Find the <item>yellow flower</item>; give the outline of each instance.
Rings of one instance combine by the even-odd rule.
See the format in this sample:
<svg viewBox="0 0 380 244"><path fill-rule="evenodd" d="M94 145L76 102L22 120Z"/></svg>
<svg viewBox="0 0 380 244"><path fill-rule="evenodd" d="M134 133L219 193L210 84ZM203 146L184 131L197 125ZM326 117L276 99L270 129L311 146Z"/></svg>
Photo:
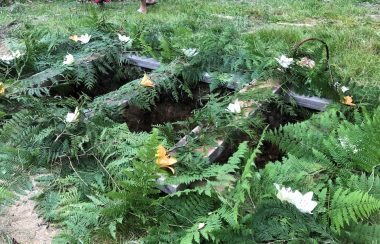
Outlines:
<svg viewBox="0 0 380 244"><path fill-rule="evenodd" d="M141 81L140 84L146 87L154 87L155 85L156 84L152 81L150 79L145 73L144 76Z"/></svg>
<svg viewBox="0 0 380 244"><path fill-rule="evenodd" d="M79 41L77 40L79 40L77 35L73 35L69 37L69 39L74 41L77 42Z"/></svg>
<svg viewBox="0 0 380 244"><path fill-rule="evenodd" d="M3 82L0 82L0 95L4 95L5 94L5 90L6 90L5 86Z"/></svg>
<svg viewBox="0 0 380 244"><path fill-rule="evenodd" d="M354 102L353 104L353 100L352 96L344 96L342 102L343 104L351 106L355 106Z"/></svg>
<svg viewBox="0 0 380 244"><path fill-rule="evenodd" d="M156 158L156 164L161 168L166 168L170 170L174 175L175 171L175 169L170 166L174 164L178 161L173 157L170 157L167 153L166 149L161 145L159 145L157 149Z"/></svg>

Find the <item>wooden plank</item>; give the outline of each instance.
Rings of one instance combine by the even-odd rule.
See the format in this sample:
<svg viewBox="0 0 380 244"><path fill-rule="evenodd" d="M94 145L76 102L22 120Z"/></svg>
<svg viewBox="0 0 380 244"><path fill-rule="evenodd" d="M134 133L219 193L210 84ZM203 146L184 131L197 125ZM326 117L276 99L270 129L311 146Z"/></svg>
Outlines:
<svg viewBox="0 0 380 244"><path fill-rule="evenodd" d="M328 99L311 96L306 96L297 94L292 91L287 91L287 95L294 99L298 106L299 106L320 111L324 111L326 108L332 101ZM131 55L127 58L134 64L141 67L153 70L159 68L161 64L157 61L151 58L140 57L136 55ZM202 81L209 84L213 82L213 78L209 73L205 73L203 77ZM237 84L230 84L226 86L228 89L235 90L237 89Z"/></svg>
<svg viewBox="0 0 380 244"><path fill-rule="evenodd" d="M141 57L136 55L127 55L127 59L129 60L131 64L144 68L153 70L158 69L161 65L161 63L157 61L152 58Z"/></svg>
<svg viewBox="0 0 380 244"><path fill-rule="evenodd" d="M288 91L287 94L290 98L290 99L294 99L295 101L299 106L315 110L320 111L325 111L326 107L330 104L332 103L332 101L328 99L312 96L306 96L297 94L292 91Z"/></svg>

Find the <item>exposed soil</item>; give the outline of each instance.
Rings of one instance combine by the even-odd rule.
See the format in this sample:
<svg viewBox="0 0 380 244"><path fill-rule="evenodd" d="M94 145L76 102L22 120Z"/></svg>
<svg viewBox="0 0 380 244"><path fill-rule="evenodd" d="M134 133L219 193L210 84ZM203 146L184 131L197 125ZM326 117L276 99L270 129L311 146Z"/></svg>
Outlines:
<svg viewBox="0 0 380 244"><path fill-rule="evenodd" d="M151 132L153 125L163 124L167 122L172 122L181 121L185 120L191 116L193 110L201 107L200 98L210 93L208 85L204 84L199 84L197 88L193 90L193 98L185 97L187 96L180 97L178 102L171 97L170 96L160 95L158 100L156 101L155 105L151 111L141 109L135 106L127 106L124 112L124 118L128 126L131 131L144 131Z"/></svg>
<svg viewBox="0 0 380 244"><path fill-rule="evenodd" d="M51 243L54 236L58 233L58 229L51 226L41 218L40 218L35 209L36 203L31 198L43 190L37 186L35 180L39 176L31 177L33 188L24 195L20 196L19 200L9 207L4 210L0 215L0 236L6 236L11 238L13 243L28 244L45 244Z"/></svg>
<svg viewBox="0 0 380 244"><path fill-rule="evenodd" d="M306 120L311 116L314 111L307 109L303 108L299 108L296 112L295 116L286 115L282 113L274 104L268 104L263 114L265 119L265 123L269 124L269 129L277 128L282 125L286 125L288 123L294 123ZM259 168L264 168L267 163L272 162L279 161L286 155L276 146L267 141L264 141L261 149L261 153L257 155L255 161L255 165ZM233 142L226 145L222 153L215 161L222 163L227 162L228 158L236 151L238 146L240 142L245 141L250 141L251 147L255 147L256 142L251 140L248 136L239 135ZM261 134L261 131L258 132Z"/></svg>

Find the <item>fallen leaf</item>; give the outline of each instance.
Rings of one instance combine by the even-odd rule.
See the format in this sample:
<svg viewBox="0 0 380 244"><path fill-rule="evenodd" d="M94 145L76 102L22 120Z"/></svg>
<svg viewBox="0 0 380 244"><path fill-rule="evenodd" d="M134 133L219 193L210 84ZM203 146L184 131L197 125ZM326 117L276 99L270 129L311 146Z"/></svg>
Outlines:
<svg viewBox="0 0 380 244"><path fill-rule="evenodd" d="M157 149L156 158L156 164L161 168L166 168L170 170L174 175L175 171L175 169L170 166L174 164L178 161L173 157L170 157L167 153L166 148L161 145L159 145Z"/></svg>
<svg viewBox="0 0 380 244"><path fill-rule="evenodd" d="M5 86L3 82L0 82L0 95L4 95L5 94L5 90L6 90Z"/></svg>
<svg viewBox="0 0 380 244"><path fill-rule="evenodd" d="M351 106L355 106L354 102L353 104L353 100L352 96L344 96L342 102L343 104Z"/></svg>
<svg viewBox="0 0 380 244"><path fill-rule="evenodd" d="M156 84L152 81L150 79L145 73L144 76L141 81L140 84L146 87L154 87L155 85Z"/></svg>

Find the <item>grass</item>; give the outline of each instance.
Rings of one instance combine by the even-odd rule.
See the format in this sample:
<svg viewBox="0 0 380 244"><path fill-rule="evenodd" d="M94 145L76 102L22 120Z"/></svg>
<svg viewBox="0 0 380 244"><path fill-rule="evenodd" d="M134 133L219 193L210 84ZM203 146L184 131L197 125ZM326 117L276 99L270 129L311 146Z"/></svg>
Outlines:
<svg viewBox="0 0 380 244"><path fill-rule="evenodd" d="M376 58L380 51L380 36L379 29L380 23L370 18L369 15L379 13L380 5L366 3L356 0L321 1L317 0L271 0L243 1L213 0L209 1L199 0L161 0L159 4L149 9L149 15L142 15L136 12L138 1L113 2L107 5L103 12L108 20L123 29L127 29L132 24L144 26L151 31L159 31L169 24L185 27L182 31L186 31L186 27L191 26L193 38L207 34L210 27L221 25L231 26L242 33L251 51L260 53L268 57L290 52L293 45L304 38L313 36L323 38L330 46L332 55L331 64L335 66L343 79L352 81L362 84L373 84L380 85L380 59ZM76 33L82 32L89 26L88 17L93 5L71 1L55 1L54 3L36 2L32 4L19 4L8 7L0 8L0 24L5 24L15 19L30 28L47 28L63 37ZM287 23L305 23L311 26L292 26ZM20 32L20 28L12 34L17 36ZM266 45L256 44L260 40ZM180 40L173 39L180 44Z"/></svg>

